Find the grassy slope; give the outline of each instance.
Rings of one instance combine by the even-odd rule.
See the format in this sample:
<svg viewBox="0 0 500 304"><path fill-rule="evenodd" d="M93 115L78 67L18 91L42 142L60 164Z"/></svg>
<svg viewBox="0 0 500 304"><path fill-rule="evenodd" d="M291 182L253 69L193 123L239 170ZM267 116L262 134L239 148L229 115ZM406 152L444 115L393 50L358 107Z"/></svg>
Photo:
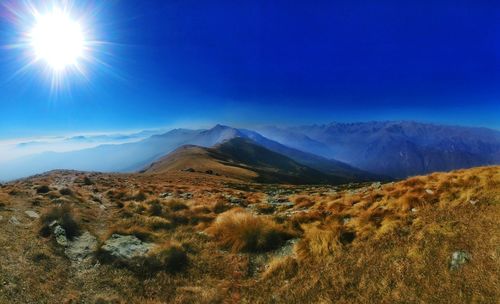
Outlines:
<svg viewBox="0 0 500 304"><path fill-rule="evenodd" d="M158 173L173 172L188 168L192 168L200 172L211 170L221 175L245 181L252 181L266 183L316 184L321 183L333 183L337 184L349 182L356 179L342 175L327 174L298 163L292 159L256 144L250 140L242 138L235 138L211 148L205 148L194 146L183 146L150 166L145 173Z"/></svg>
<svg viewBox="0 0 500 304"><path fill-rule="evenodd" d="M164 175L109 175L56 172L0 187L0 213L3 232L0 236L2 255L0 262L0 303L94 303L98 299L114 300L118 303L339 303L493 303L500 297L499 266L500 209L500 167L484 167L412 178L398 183L352 189L325 187L268 186L253 184L241 184L238 191L232 187L234 180L194 173L180 173ZM52 239L39 236L40 223L25 216L24 210L34 210L43 213L57 202L71 205L82 228L104 240L114 231L138 233L159 244L173 240L188 252L189 263L181 273L157 272L146 278L138 276L128 269L107 265L92 267L71 264ZM298 238L291 253L258 252L281 240L279 235ZM458 250L468 251L472 259L457 270L450 270L451 254ZM192 199L158 199L162 211L154 217L151 213L151 205L165 191L178 197L188 192L194 195ZM267 194L274 194L281 190L280 196L293 202L294 206L270 206L266 202ZM49 185L52 191L47 194L35 194L38 185ZM73 189L73 195L61 195L56 189L66 187ZM231 205L227 195L243 200L239 205ZM7 222L13 215L22 222L17 226ZM91 178L93 185L83 185L85 175Z"/></svg>

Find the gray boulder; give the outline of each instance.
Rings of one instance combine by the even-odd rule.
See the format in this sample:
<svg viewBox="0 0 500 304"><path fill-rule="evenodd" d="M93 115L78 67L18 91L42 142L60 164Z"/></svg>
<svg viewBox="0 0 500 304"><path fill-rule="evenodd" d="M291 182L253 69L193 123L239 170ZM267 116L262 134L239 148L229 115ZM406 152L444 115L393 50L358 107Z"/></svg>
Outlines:
<svg viewBox="0 0 500 304"><path fill-rule="evenodd" d="M113 234L104 244L101 249L106 252L110 255L116 258L125 259L129 259L146 255L153 247L154 245L150 243L143 242L135 236L131 235L125 235Z"/></svg>
<svg viewBox="0 0 500 304"><path fill-rule="evenodd" d="M465 251L461 250L460 250L452 253L452 255L450 263L450 268L451 270L455 270L457 269L464 264L465 264L470 261L471 257L469 253Z"/></svg>
<svg viewBox="0 0 500 304"><path fill-rule="evenodd" d="M21 222L14 216L13 216L9 219L9 223L13 225L21 225Z"/></svg>
<svg viewBox="0 0 500 304"><path fill-rule="evenodd" d="M40 215L36 212L31 210L27 210L26 212L25 210L25 213L29 218L36 219L40 218Z"/></svg>
<svg viewBox="0 0 500 304"><path fill-rule="evenodd" d="M66 247L68 244L68 240L67 238L65 229L61 226L60 225L56 225L54 228L53 233L57 243L62 246Z"/></svg>
<svg viewBox="0 0 500 304"><path fill-rule="evenodd" d="M92 235L87 231L80 236L71 241L68 245L65 251L66 256L73 261L82 261L88 258L92 257L93 253L96 251L98 243L96 237Z"/></svg>

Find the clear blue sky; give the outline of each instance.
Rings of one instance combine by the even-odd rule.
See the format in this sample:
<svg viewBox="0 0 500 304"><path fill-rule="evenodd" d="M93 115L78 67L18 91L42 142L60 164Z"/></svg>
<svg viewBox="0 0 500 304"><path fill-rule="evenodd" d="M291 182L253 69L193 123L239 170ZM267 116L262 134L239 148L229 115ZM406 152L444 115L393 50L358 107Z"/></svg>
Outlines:
<svg viewBox="0 0 500 304"><path fill-rule="evenodd" d="M221 123L243 126L272 123L283 124L322 123L332 121L347 121L407 119L500 128L500 1L471 1L450 0L432 1L365 1L215 0L165 0L159 1L117 0L113 1L79 1L80 10L95 10L91 25L99 39L114 43L93 54L110 68L95 64L89 66L88 80L72 77L64 90L56 94L50 90L50 81L34 66L13 77L23 65L23 53L18 49L0 47L0 138L92 131L140 129L174 125L193 126ZM12 45L19 34L19 26L4 8L0 6L0 46Z"/></svg>

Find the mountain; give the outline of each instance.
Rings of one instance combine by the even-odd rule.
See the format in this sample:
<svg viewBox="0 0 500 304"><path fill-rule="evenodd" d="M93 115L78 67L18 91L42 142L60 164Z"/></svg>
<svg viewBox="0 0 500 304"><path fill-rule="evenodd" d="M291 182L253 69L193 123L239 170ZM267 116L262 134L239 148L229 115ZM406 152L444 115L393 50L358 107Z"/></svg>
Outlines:
<svg viewBox="0 0 500 304"><path fill-rule="evenodd" d="M258 129L259 133L269 139L278 141L287 146L295 147L300 146L302 150L342 161L361 169L379 174L383 174L398 178L438 171L447 171L455 169L500 163L500 132L489 129L439 125L404 121L400 122L333 123L329 124L281 128L275 127L267 127ZM318 145L297 144L296 137L307 138L329 148L318 150Z"/></svg>
<svg viewBox="0 0 500 304"><path fill-rule="evenodd" d="M248 130L237 129L226 126L217 125L211 129L203 130L176 129L160 135L154 135L146 139L136 142L123 144L103 145L97 147L75 151L61 153L47 152L24 157L1 165L0 179L13 179L31 175L55 169L70 169L86 171L121 172L132 172L142 170L152 163L181 146L186 145L194 145L204 147L210 147L234 138L246 138L274 152L282 154L304 165L331 175L335 175L346 180L357 181L363 181L377 179L377 177L352 167L346 164L287 147L279 143L266 138L255 132Z"/></svg>
<svg viewBox="0 0 500 304"><path fill-rule="evenodd" d="M301 164L286 156L270 150L247 138L235 137L210 148L189 145L181 147L151 165L144 173L163 173L184 170L188 168L200 172L209 172L242 180L269 183L312 184L333 183L337 184L351 182L353 179L324 173Z"/></svg>

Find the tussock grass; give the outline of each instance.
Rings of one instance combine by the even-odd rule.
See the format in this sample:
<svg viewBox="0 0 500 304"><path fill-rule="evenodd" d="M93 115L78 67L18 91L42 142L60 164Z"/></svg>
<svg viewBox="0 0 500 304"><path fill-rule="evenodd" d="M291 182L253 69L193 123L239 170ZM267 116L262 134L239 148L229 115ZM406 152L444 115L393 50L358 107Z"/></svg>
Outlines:
<svg viewBox="0 0 500 304"><path fill-rule="evenodd" d="M65 205L53 207L46 210L42 215L40 219L42 226L40 230L40 235L46 237L50 236L51 232L51 228L50 226L54 221L63 228L65 229L67 239L72 239L80 234L81 230L80 226L75 218L75 214L73 210L70 205L65 204Z"/></svg>
<svg viewBox="0 0 500 304"><path fill-rule="evenodd" d="M286 230L268 218L255 216L239 208L236 208L219 215L208 231L222 247L229 249L234 252L256 252L272 250L281 246L284 242L292 237L292 233Z"/></svg>
<svg viewBox="0 0 500 304"><path fill-rule="evenodd" d="M45 185L43 185L36 188L36 193L39 194L45 194L49 192L50 192L50 190L49 186Z"/></svg>

